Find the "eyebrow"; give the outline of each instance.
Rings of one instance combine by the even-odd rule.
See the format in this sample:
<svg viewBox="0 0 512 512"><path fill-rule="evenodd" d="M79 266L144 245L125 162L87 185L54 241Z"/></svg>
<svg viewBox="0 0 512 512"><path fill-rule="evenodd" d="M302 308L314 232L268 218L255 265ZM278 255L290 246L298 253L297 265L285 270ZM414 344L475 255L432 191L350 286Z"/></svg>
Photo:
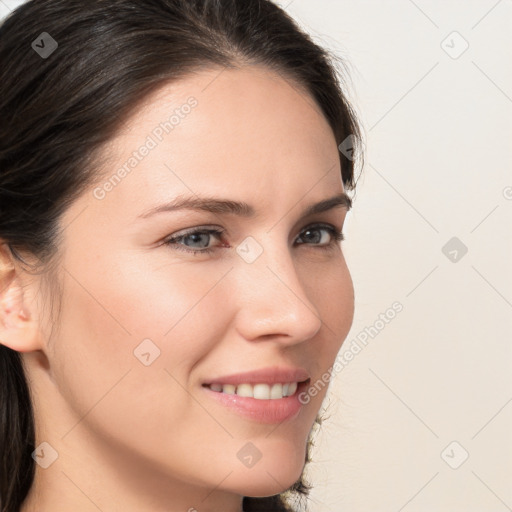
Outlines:
<svg viewBox="0 0 512 512"><path fill-rule="evenodd" d="M227 199L211 197L189 197L179 196L173 200L164 204L151 208L140 215L139 218L147 218L156 214L166 212L171 212L186 209L205 211L216 214L230 214L248 218L254 217L256 213L255 209L247 203ZM304 217L324 212L339 207L344 207L348 212L352 206L352 199L344 192L343 192L332 197L311 205L306 208L303 213Z"/></svg>

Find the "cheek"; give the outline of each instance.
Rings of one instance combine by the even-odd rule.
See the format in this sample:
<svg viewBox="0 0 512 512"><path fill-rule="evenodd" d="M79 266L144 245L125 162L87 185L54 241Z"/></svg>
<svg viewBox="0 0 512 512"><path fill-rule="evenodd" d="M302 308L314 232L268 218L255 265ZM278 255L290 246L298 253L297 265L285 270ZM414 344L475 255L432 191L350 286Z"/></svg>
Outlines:
<svg viewBox="0 0 512 512"><path fill-rule="evenodd" d="M316 308L323 322L325 331L325 338L333 348L340 348L351 327L354 314L354 291L353 282L348 267L342 257L336 259L333 263L316 272L311 268L306 270L303 282L308 283L309 296L312 303Z"/></svg>
<svg viewBox="0 0 512 512"><path fill-rule="evenodd" d="M199 273L195 265L161 264L148 265L149 258L142 256L116 260L109 268L106 261L96 265L94 270L85 266L67 266L69 273L65 280L58 350L54 350L59 366L70 380L87 384L83 391L88 395L100 396L131 368L142 368L148 370L140 378L151 380L156 371L166 376L168 384L172 379L163 369L167 369L185 386L191 368L208 354L220 334L222 318L218 313L219 294L213 289L224 273L220 270Z"/></svg>
<svg viewBox="0 0 512 512"><path fill-rule="evenodd" d="M348 268L343 259L338 259L333 264L325 267L322 271L314 273L310 268L307 272L307 276L314 276L314 279L305 277L303 282L307 282L309 289L308 297L317 310L318 314L322 320L323 335L319 336L305 347L309 355L307 359L311 364L311 369L314 382L328 372L336 373L333 367L337 356L351 328L354 316L354 291L353 282ZM319 407L327 392L327 383L323 379L311 400ZM326 374L325 379L329 379Z"/></svg>

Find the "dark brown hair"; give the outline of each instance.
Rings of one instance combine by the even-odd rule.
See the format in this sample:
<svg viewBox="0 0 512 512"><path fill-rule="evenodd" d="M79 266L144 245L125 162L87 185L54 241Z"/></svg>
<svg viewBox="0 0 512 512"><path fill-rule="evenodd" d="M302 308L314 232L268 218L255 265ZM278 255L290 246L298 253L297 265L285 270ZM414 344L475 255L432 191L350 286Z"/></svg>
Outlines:
<svg viewBox="0 0 512 512"><path fill-rule="evenodd" d="M59 219L68 206L88 187L100 177L98 159L102 150L124 121L149 94L167 82L175 81L198 69L261 64L278 72L307 91L329 123L339 145L351 138L354 152L339 151L344 187L355 191L354 162L362 161L360 127L346 95L345 83L335 64L335 57L315 43L280 7L267 0L31 0L14 10L0 27L0 235L15 258L26 264L23 254L30 255L45 272L55 262L60 240ZM31 455L36 446L34 416L21 355L0 343L0 512L18 512L32 485L35 473L35 463ZM310 488L302 477L283 494L262 498L244 498L244 510L272 512L291 510L284 497L306 498ZM48 46L51 42L45 32L59 45L50 55L33 45L43 37ZM309 462L310 438L305 463Z"/></svg>

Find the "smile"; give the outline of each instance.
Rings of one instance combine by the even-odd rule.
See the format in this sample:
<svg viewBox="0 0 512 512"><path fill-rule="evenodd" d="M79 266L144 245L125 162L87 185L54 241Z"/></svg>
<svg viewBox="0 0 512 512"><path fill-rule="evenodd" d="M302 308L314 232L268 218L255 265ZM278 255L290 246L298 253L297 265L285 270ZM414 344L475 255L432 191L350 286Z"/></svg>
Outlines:
<svg viewBox="0 0 512 512"><path fill-rule="evenodd" d="M226 394L235 394L239 396L263 400L281 399L295 394L299 383L297 382L289 382L287 383L277 383L273 384L259 383L255 384L243 383L238 385L228 384L211 384L206 386L213 391Z"/></svg>

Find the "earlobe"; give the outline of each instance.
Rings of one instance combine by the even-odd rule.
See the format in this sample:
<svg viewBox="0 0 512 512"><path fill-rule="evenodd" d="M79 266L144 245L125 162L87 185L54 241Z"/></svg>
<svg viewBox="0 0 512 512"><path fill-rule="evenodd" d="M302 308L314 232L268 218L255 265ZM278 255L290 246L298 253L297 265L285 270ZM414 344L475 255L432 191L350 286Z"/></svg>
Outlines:
<svg viewBox="0 0 512 512"><path fill-rule="evenodd" d="M5 244L1 244L0 250L0 343L18 352L28 352L40 349L37 326L35 322L28 306L24 301L25 299L23 289L20 278L16 273L17 271L9 254L7 254Z"/></svg>

